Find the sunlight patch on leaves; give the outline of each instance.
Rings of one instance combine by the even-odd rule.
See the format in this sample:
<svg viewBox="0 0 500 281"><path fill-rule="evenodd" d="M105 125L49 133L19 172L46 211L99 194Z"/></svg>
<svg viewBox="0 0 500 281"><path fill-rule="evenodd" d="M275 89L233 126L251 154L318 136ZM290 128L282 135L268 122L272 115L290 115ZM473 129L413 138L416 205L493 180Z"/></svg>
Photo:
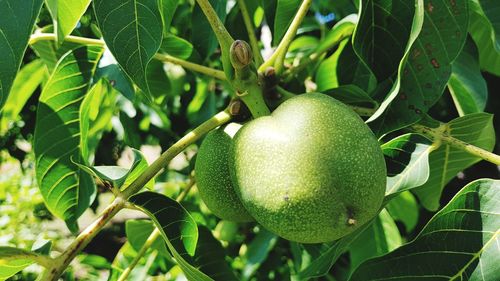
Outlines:
<svg viewBox="0 0 500 281"><path fill-rule="evenodd" d="M57 33L57 40L60 45L64 40L64 38L70 34L76 26L80 19L87 9L91 1L92 0L46 0L47 7L48 7L53 19L55 29Z"/></svg>
<svg viewBox="0 0 500 281"><path fill-rule="evenodd" d="M91 177L87 173L82 173L72 161L81 162L80 115L79 108L86 94L90 81L102 52L102 48L96 47L82 47L69 52L62 57L48 81L40 97L37 109L36 124L34 136L34 151L36 159L36 176L41 193L49 210L58 217L64 220L72 231L77 231L78 227L76 223L77 218L85 211L91 202L95 192L95 186Z"/></svg>

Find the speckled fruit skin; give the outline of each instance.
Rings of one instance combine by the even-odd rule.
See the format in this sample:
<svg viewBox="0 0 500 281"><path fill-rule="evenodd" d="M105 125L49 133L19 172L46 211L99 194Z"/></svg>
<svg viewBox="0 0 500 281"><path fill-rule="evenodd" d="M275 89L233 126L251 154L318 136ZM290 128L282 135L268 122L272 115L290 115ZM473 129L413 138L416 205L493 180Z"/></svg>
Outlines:
<svg viewBox="0 0 500 281"><path fill-rule="evenodd" d="M241 126L237 124L233 123L223 127L219 128L210 132L205 138L198 152L195 164L195 176L199 193L202 199L210 210L217 216L222 219L238 222L245 222L254 221L253 217L246 211L238 197L232 184L229 171L228 160L229 150L234 134Z"/></svg>
<svg viewBox="0 0 500 281"><path fill-rule="evenodd" d="M346 235L376 216L382 203L386 185L386 170L384 158L378 142L370 129L357 114L340 102L326 95L317 93L307 93L288 100L282 104L269 116L258 118L244 125L235 135L231 149L230 164L231 175L238 194L245 207L257 222L269 230L286 239L303 243L317 243L331 241Z"/></svg>

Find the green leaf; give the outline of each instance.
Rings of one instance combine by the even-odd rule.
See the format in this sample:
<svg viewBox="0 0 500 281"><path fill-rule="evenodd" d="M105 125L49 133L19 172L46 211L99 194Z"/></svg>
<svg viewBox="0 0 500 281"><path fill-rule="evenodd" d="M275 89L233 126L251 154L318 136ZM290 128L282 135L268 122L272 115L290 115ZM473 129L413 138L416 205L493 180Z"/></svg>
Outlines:
<svg viewBox="0 0 500 281"><path fill-rule="evenodd" d="M245 265L242 271L242 278L247 281L257 270L261 265L267 258L270 252L276 244L278 237L274 234L262 228L261 228L259 232L248 246L246 251L242 258Z"/></svg>
<svg viewBox="0 0 500 281"><path fill-rule="evenodd" d="M38 261L45 261L44 257L41 256L33 252L17 248L9 247L0 247L0 280L5 280L14 275L28 266Z"/></svg>
<svg viewBox="0 0 500 281"><path fill-rule="evenodd" d="M176 10L179 4L179 0L160 0L161 14L162 14L164 35L165 36L167 35L174 16Z"/></svg>
<svg viewBox="0 0 500 281"><path fill-rule="evenodd" d="M213 280L189 263L190 257L194 255L198 238L198 231L196 223L189 213L177 202L170 198L160 194L152 192L144 192L133 195L129 199L130 202L138 207L149 216L160 230L168 248L185 274L188 280Z"/></svg>
<svg viewBox="0 0 500 281"><path fill-rule="evenodd" d="M73 0L69 1L65 0L46 0L47 6L48 7L53 19L55 29L57 33L57 39L59 43L63 42L65 37L69 35L73 30L76 26L80 19L87 9L91 1L92 0Z"/></svg>
<svg viewBox="0 0 500 281"><path fill-rule="evenodd" d="M442 190L450 180L456 176L459 172L480 161L482 159L472 155L460 149L454 148L447 144L443 143L438 149L432 152L429 158L430 172L428 181L423 185L414 191L423 206L429 210L437 210L439 207L439 202ZM476 113L457 118L446 124L446 134L470 144L480 147L489 151L493 149L495 142L495 134L493 126L493 115L485 113Z"/></svg>
<svg viewBox="0 0 500 281"><path fill-rule="evenodd" d="M80 114L81 118L80 127L81 133L80 137L82 156L84 163L88 164L93 162L93 154L97 146L103 131L107 129L110 126L115 107L116 99L116 93L113 88L105 79L101 79L91 88L85 97L80 107Z"/></svg>
<svg viewBox="0 0 500 281"><path fill-rule="evenodd" d="M198 52L204 61L208 56L212 55L215 50L219 44L215 35L209 23L199 5L195 5L192 14L192 30L191 41L194 47ZM222 23L226 22L225 21L226 15L226 10L227 0L208 0L216 12L218 16Z"/></svg>
<svg viewBox="0 0 500 281"><path fill-rule="evenodd" d="M499 260L500 250L498 246L500 218L499 206L500 196L500 180L483 179L470 183L465 187L439 212L432 218L415 240L384 256L372 259L362 264L351 277L350 281L363 280L422 280L496 280L500 274Z"/></svg>
<svg viewBox="0 0 500 281"><path fill-rule="evenodd" d="M358 24L358 18L356 14L351 14L341 20L333 26L319 43L314 51L317 53L322 53L330 49L335 43L339 41L340 38L344 38L347 36L352 34L355 28L356 24Z"/></svg>
<svg viewBox="0 0 500 281"><path fill-rule="evenodd" d="M2 109L7 99L13 82L18 71L31 34L36 20L40 11L43 0L24 1L12 0L0 0L0 11L2 11L2 15L0 18L0 52L2 55L2 61L0 64L0 110Z"/></svg>
<svg viewBox="0 0 500 281"><path fill-rule="evenodd" d="M194 259L194 265L200 270L215 280L234 281L238 280L233 271L225 259L226 254L224 249L218 240L214 238L210 230L202 226L198 227L199 236Z"/></svg>
<svg viewBox="0 0 500 281"><path fill-rule="evenodd" d="M281 40L285 34L301 4L302 0L277 0L277 4L275 18L274 20L273 45L278 45Z"/></svg>
<svg viewBox="0 0 500 281"><path fill-rule="evenodd" d="M321 244L320 252L316 254L313 261L298 273L298 280L307 280L312 278L326 275L337 260L343 253L347 251L352 242L366 229L370 226L373 221L372 220L359 228L355 231L331 243Z"/></svg>
<svg viewBox="0 0 500 281"><path fill-rule="evenodd" d="M181 59L188 59L191 55L193 51L193 45L185 39L169 34L164 37L160 49L164 52L172 56L177 57Z"/></svg>
<svg viewBox="0 0 500 281"><path fill-rule="evenodd" d="M476 47L472 41L468 40L462 52L452 65L452 73L448 85L451 94L458 112L462 116L468 114L481 112L484 110L488 96L488 91L486 82L481 73L478 61L478 52Z"/></svg>
<svg viewBox="0 0 500 281"><path fill-rule="evenodd" d="M0 134L2 134L9 128L9 123L15 121L24 106L33 93L41 83L45 76L46 70L42 61L38 59L27 64L20 70L15 79L8 97L1 114L0 127Z"/></svg>
<svg viewBox="0 0 500 281"><path fill-rule="evenodd" d="M115 281L119 278L122 273L132 262L137 255L138 254L130 244L129 242L126 242L120 249L116 255L112 263L111 268L110 275L107 281ZM148 275L148 271L152 266L158 255L154 252L144 259L141 259L134 269L130 274L128 280L147 280Z"/></svg>
<svg viewBox="0 0 500 281"><path fill-rule="evenodd" d="M398 228L390 214L384 209L367 229L362 232L350 246L350 254L351 268L354 269L358 267L364 261L374 257L382 255L394 250L402 245L402 240Z"/></svg>
<svg viewBox="0 0 500 281"><path fill-rule="evenodd" d="M127 220L125 226L126 234L128 241L135 251L139 252L150 235L156 227L154 226L153 222L146 220ZM151 245L151 249L156 250L165 257L170 258L170 255L166 247L166 245L163 239L156 239L156 241Z"/></svg>
<svg viewBox="0 0 500 281"><path fill-rule="evenodd" d="M393 196L408 189L420 186L426 182L429 176L429 154L434 148L431 141L421 135L415 134L405 134L394 139L381 146L386 159L387 171L388 176L387 181L386 196L391 195Z"/></svg>
<svg viewBox="0 0 500 281"><path fill-rule="evenodd" d="M451 74L451 65L460 53L466 40L469 17L468 1L437 1L425 0L425 19L420 34L405 57L407 63L402 62L403 67L399 69L397 80L389 94L382 103L378 111L368 120L372 121L379 118L370 124L378 136L414 123L422 119L424 113L439 100ZM384 110L384 114L378 118Z"/></svg>
<svg viewBox="0 0 500 281"><path fill-rule="evenodd" d="M72 50L83 45L78 43L70 42L65 41L60 44L56 44L56 42L48 40L40 40L35 43L30 45L31 48L35 53L45 64L50 73L54 70L58 61L63 55ZM38 32L47 33L53 33L54 29L52 25L48 25L36 31Z"/></svg>
<svg viewBox="0 0 500 281"><path fill-rule="evenodd" d="M347 104L366 106L372 107L372 108L377 106L377 102L370 97L364 90L355 85L344 85L339 87L327 90L324 93Z"/></svg>
<svg viewBox="0 0 500 281"><path fill-rule="evenodd" d="M419 207L417 201L412 193L408 191L401 193L390 201L387 205L386 208L389 213L394 220L402 222L406 228L406 233L412 232L416 226L418 222L419 212Z"/></svg>
<svg viewBox="0 0 500 281"><path fill-rule="evenodd" d="M48 208L54 215L66 221L69 228L73 231L77 230L76 219L89 207L95 192L95 186L90 176L80 171L77 166L73 164L71 159L77 162L82 162L80 131L80 117L79 110L88 88L97 63L102 53L102 48L94 47L82 47L69 52L61 58L45 87L40 97L37 109L36 124L34 136L34 151L36 159L36 164L35 168L38 185Z"/></svg>
<svg viewBox="0 0 500 281"><path fill-rule="evenodd" d="M90 166L85 164L74 162L81 169L90 175L95 177L99 179L103 182L107 182L111 183L113 187L118 188L122 190L126 189L148 166L148 164L142 153L138 150L132 148L134 156L134 160L130 168L126 168L118 166ZM151 189L154 184L154 179L151 179L145 186Z"/></svg>
<svg viewBox="0 0 500 281"><path fill-rule="evenodd" d="M498 2L492 1L481 0L479 5L478 0L470 1L470 18L469 32L478 47L479 53L479 58L481 69L485 70L500 77L500 23L496 17L498 13Z"/></svg>
<svg viewBox="0 0 500 281"><path fill-rule="evenodd" d="M154 98L155 104L161 104L164 99L170 94L170 82L164 69L164 65L161 61L155 60L150 62L148 66L147 73L147 78L151 93Z"/></svg>
<svg viewBox="0 0 500 281"><path fill-rule="evenodd" d="M419 30L412 30L413 22L413 17L419 17L418 12L413 1L395 0L362 0L359 15L359 19L353 39L353 47L356 52L372 70L378 81L383 81L395 74L402 59L408 47L408 42L412 33L418 33Z"/></svg>
<svg viewBox="0 0 500 281"><path fill-rule="evenodd" d="M342 85L355 85L368 93L369 93L375 88L376 82L376 78L367 66L355 54L349 39L346 39L340 43L336 51L329 57L321 62L317 70L315 77L315 81L317 85L317 90L321 92L330 89L338 87Z"/></svg>
<svg viewBox="0 0 500 281"><path fill-rule="evenodd" d="M163 27L162 20L159 10L158 0L129 0L125 1L117 0L94 0L94 8L97 20L107 46L127 75L149 96L150 92L146 76L146 70L149 63L161 45Z"/></svg>
<svg viewBox="0 0 500 281"><path fill-rule="evenodd" d="M130 79L117 64L111 64L103 67L100 67L96 70L95 79L98 80L102 78L106 78L113 87L128 99L132 101L134 100L135 92L132 81ZM106 56L106 53L103 55Z"/></svg>

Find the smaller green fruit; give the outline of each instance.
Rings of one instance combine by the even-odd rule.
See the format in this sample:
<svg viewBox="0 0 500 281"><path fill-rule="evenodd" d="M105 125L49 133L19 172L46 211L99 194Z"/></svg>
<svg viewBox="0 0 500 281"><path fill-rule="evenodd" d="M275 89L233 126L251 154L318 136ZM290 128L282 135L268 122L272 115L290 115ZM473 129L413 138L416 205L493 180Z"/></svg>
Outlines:
<svg viewBox="0 0 500 281"><path fill-rule="evenodd" d="M228 162L229 152L233 137L242 125L231 123L224 127L221 127L208 133L199 149L196 160L195 167L195 176L200 196L210 210L219 218L231 221L240 222L245 222L254 221L253 217L248 213L237 196L230 177Z"/></svg>

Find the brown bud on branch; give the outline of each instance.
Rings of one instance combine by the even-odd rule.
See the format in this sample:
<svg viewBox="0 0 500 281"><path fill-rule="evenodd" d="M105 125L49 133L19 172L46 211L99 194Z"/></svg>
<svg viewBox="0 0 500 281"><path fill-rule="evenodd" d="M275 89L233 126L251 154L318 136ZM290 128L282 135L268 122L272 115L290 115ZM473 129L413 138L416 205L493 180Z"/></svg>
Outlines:
<svg viewBox="0 0 500 281"><path fill-rule="evenodd" d="M252 51L250 45L246 42L242 40L235 40L232 44L230 50L230 59L232 64L235 69L241 69L248 65L252 62L253 56Z"/></svg>

